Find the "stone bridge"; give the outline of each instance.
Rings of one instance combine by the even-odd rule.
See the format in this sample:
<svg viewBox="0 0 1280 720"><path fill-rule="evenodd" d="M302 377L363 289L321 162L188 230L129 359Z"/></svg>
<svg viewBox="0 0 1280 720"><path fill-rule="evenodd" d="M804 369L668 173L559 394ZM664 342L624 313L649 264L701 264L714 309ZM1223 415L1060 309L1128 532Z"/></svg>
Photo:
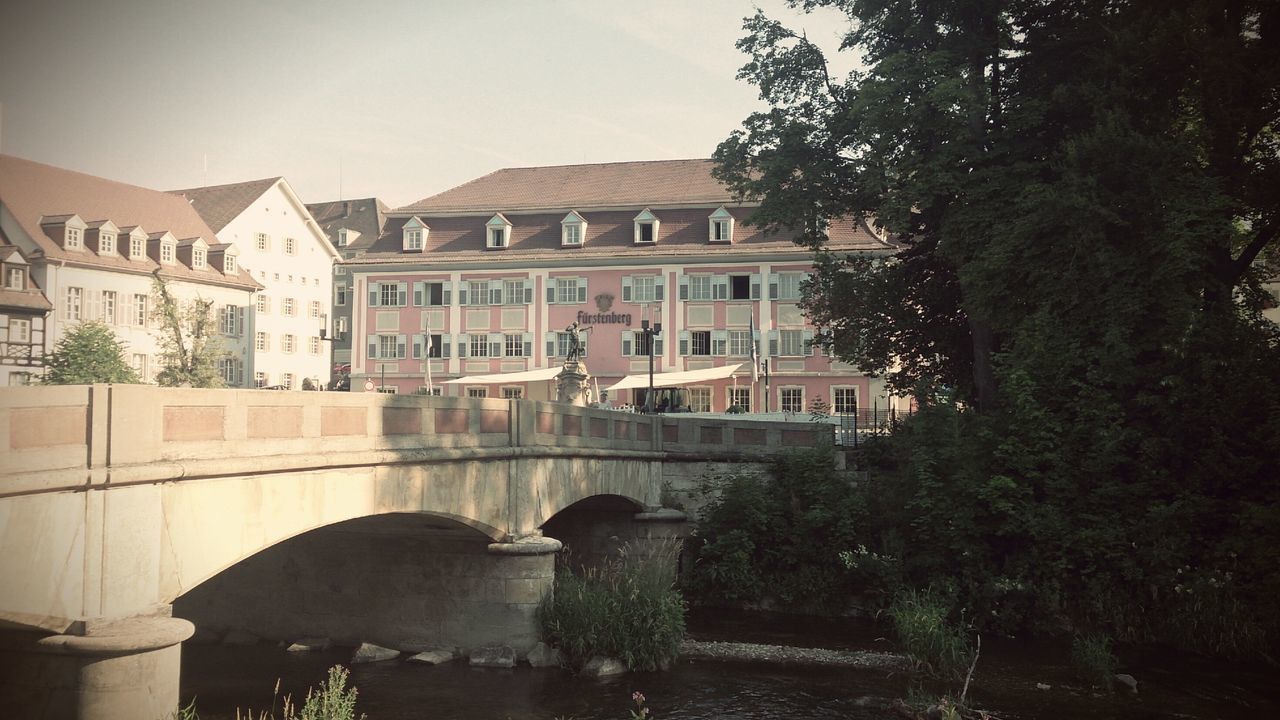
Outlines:
<svg viewBox="0 0 1280 720"><path fill-rule="evenodd" d="M3 389L0 404L0 666L11 668L0 681L0 706L18 710L19 717L165 718L177 703L180 646L196 625L213 630L239 627L276 640L316 633L344 641L468 649L500 641L526 650L536 639L534 609L551 587L560 540L590 556L602 536L652 539L678 536L684 514L662 507L663 473L675 465L766 460L784 447L831 443L828 426L638 415L534 401L333 393L179 389L99 385Z"/></svg>

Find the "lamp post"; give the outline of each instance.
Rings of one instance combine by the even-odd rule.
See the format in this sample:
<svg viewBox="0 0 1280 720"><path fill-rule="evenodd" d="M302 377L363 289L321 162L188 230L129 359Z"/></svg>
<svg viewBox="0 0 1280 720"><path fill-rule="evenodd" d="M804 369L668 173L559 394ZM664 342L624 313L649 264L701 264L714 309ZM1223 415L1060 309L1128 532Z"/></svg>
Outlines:
<svg viewBox="0 0 1280 720"><path fill-rule="evenodd" d="M649 364L649 384L646 399L646 412L652 414L654 410L653 394L654 390L654 338L661 334L662 326L660 322L651 324L649 320L643 318L640 322L642 334L646 341Z"/></svg>

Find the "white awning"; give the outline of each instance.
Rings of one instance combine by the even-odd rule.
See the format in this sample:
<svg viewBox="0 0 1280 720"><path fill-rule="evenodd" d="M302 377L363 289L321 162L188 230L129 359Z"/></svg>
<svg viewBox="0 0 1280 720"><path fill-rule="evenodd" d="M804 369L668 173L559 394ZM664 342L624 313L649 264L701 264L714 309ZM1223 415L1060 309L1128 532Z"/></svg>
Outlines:
<svg viewBox="0 0 1280 720"><path fill-rule="evenodd" d="M696 382L727 378L731 376L741 367L742 363L695 370L659 373L653 375L653 387L677 386ZM622 380L606 389L610 391L635 388L649 387L650 383L648 373L625 376Z"/></svg>
<svg viewBox="0 0 1280 720"><path fill-rule="evenodd" d="M515 382L528 382L548 380L555 378L563 369L562 365L548 368L507 373L466 376L451 380L443 381L438 384L493 384Z"/></svg>

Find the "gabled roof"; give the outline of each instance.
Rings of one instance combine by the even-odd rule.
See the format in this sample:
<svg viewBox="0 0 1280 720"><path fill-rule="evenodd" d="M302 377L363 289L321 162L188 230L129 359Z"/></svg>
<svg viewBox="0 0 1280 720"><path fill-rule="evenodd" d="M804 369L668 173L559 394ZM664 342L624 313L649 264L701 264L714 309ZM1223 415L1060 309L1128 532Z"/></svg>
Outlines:
<svg viewBox="0 0 1280 720"><path fill-rule="evenodd" d="M73 216L108 219L123 229L141 225L153 234L167 232L176 237L190 238L199 237L211 244L217 242L216 235L196 211L184 198L163 192L135 186L6 155L0 155L0 203L11 212L18 226L37 245L36 252L27 254L29 260L44 258L109 270L150 274L160 265L149 259L132 260L126 255L98 255L92 247L77 251L64 249L47 235L41 225L55 218L67 219ZM161 273L168 278L254 289L261 287L245 270L229 277L216 270L193 270L180 265L165 265Z"/></svg>
<svg viewBox="0 0 1280 720"><path fill-rule="evenodd" d="M282 178L278 177L237 183L169 191L172 194L185 197L215 233L219 232Z"/></svg>
<svg viewBox="0 0 1280 720"><path fill-rule="evenodd" d="M627 162L502 169L394 211L396 215L544 209L586 209L634 206L697 205L717 205L736 202L731 192L710 174L714 164L710 159Z"/></svg>
<svg viewBox="0 0 1280 720"><path fill-rule="evenodd" d="M358 239L344 247L340 250L360 249L370 245L380 236L385 226L389 207L377 198L367 198L350 200L308 204L307 208L332 244L336 246L338 229L352 229L360 234Z"/></svg>
<svg viewBox="0 0 1280 720"><path fill-rule="evenodd" d="M0 307L7 308L18 308L29 310L48 311L52 309L52 305L43 292L32 274L27 273L27 290L16 290L6 287L2 279L0 279ZM0 260L13 265L28 265L20 249L10 243L4 232L0 229Z"/></svg>

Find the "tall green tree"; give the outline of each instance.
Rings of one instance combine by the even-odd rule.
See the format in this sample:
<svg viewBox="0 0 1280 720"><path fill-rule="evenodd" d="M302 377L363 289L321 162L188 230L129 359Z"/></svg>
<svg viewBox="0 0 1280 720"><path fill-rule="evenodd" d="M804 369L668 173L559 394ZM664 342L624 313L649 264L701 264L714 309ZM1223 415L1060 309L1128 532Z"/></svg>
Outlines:
<svg viewBox="0 0 1280 720"><path fill-rule="evenodd" d="M55 385L105 383L137 383L142 382L125 358L125 347L108 326L100 322L86 321L73 326L58 342L53 351L44 357L45 373L42 380L42 384Z"/></svg>
<svg viewBox="0 0 1280 720"><path fill-rule="evenodd" d="M838 8L851 22L838 52L856 53L861 65L846 77L833 77L821 47L760 13L749 19L739 47L750 57L739 76L757 86L769 110L755 113L715 151L719 176L742 194L761 198L756 223L800 230L818 261L803 303L838 355L927 400L944 396L960 402L902 436L897 448L898 504L877 513L917 540L906 561L918 580L950 574L970 601L984 593L993 612L1000 601L990 587L1036 587L1040 616L1068 615L1139 636L1176 627L1174 590L1185 576L1236 578L1229 601L1249 610L1239 626L1280 628L1270 596L1280 591L1280 573L1266 561L1266 549L1280 541L1280 464L1280 337L1259 315L1259 260L1275 254L1280 207L1280 4L1266 0L802 0L793 6ZM838 256L824 250L824 228L854 217L870 218L900 245L888 258Z"/></svg>
<svg viewBox="0 0 1280 720"><path fill-rule="evenodd" d="M182 301L173 295L166 281L157 274L153 281L154 315L159 325L160 369L155 378L160 386L206 388L217 388L225 385L218 368L218 361L227 355L222 346L216 319L213 312L213 301L197 297L188 301Z"/></svg>

